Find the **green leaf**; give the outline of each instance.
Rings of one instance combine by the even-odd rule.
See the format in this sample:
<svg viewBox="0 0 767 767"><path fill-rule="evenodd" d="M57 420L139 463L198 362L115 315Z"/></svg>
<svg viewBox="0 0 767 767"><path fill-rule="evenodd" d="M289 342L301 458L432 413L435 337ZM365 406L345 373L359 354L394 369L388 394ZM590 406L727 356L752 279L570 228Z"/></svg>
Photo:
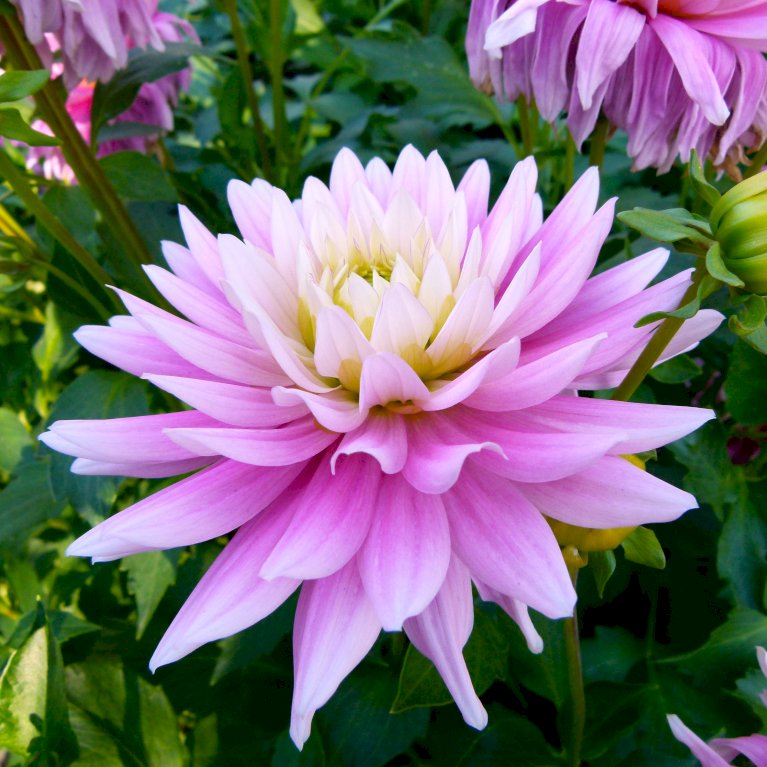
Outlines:
<svg viewBox="0 0 767 767"><path fill-rule="evenodd" d="M63 664L60 651L50 626L45 619L44 612L40 606L38 613L39 626L17 651L11 655L0 679L0 747L16 753L23 753L28 750L56 754L62 762L68 763L76 752L77 746L70 726L64 690Z"/></svg>
<svg viewBox="0 0 767 767"><path fill-rule="evenodd" d="M168 588L176 582L179 551L153 551L134 555L124 558L119 567L128 574L128 591L135 596L137 611L136 638L140 639L160 602Z"/></svg>
<svg viewBox="0 0 767 767"><path fill-rule="evenodd" d="M16 71L7 71L0 76L0 103L12 102L17 101L32 95L42 88L48 81L50 74L47 69L40 70Z"/></svg>
<svg viewBox="0 0 767 767"><path fill-rule="evenodd" d="M711 184L706 180L704 170L696 151L693 148L689 168L690 178L693 190L697 196L705 201L709 206L713 207L721 198L720 192Z"/></svg>
<svg viewBox="0 0 767 767"><path fill-rule="evenodd" d="M28 535L34 528L47 519L57 516L61 509L61 505L54 496L49 479L49 467L47 462L40 461L23 465L16 476L0 493L0 541L7 545L17 542Z"/></svg>
<svg viewBox="0 0 767 767"><path fill-rule="evenodd" d="M47 619L56 641L60 643L84 634L100 630L100 626L81 619L69 612L55 610L47 612ZM38 608L25 613L18 622L12 635L7 643L14 648L20 647L33 630L38 619Z"/></svg>
<svg viewBox="0 0 767 767"><path fill-rule="evenodd" d="M165 173L154 158L137 152L119 152L108 155L99 161L105 173L120 195L128 200L150 202L174 202L178 199L175 190L170 183Z"/></svg>
<svg viewBox="0 0 767 767"><path fill-rule="evenodd" d="M14 108L5 108L0 110L0 136L13 140L19 141L31 146L57 146L61 144L59 140L53 136L39 132L30 127L25 121L18 110Z"/></svg>
<svg viewBox="0 0 767 767"><path fill-rule="evenodd" d="M65 674L67 696L70 702L70 717L81 750L76 767L102 767L106 765L181 767L185 764L186 752L182 744L176 715L163 690L153 685L113 660L94 657L87 662L68 666Z"/></svg>
<svg viewBox="0 0 767 767"><path fill-rule="evenodd" d="M741 337L750 335L764 326L764 322L767 315L767 301L761 296L750 294L743 299L743 304L737 315L730 316L728 320L728 325L731 331Z"/></svg>
<svg viewBox="0 0 767 767"><path fill-rule="evenodd" d="M607 551L600 551L590 552L588 556L588 566L596 582L597 589L600 599L604 594L604 590L616 567L616 561L614 553L609 550Z"/></svg>
<svg viewBox="0 0 767 767"><path fill-rule="evenodd" d="M666 559L663 550L654 532L648 528L638 526L621 544L626 558L630 561L657 569L665 569Z"/></svg>
<svg viewBox="0 0 767 767"><path fill-rule="evenodd" d="M753 349L763 355L767 355L767 325L763 324L755 329L754 331L742 336L742 340L746 343Z"/></svg>
<svg viewBox="0 0 767 767"><path fill-rule="evenodd" d="M482 610L477 609L475 613L474 628L463 653L477 693L481 694L497 679L503 679L507 673L508 637L495 620ZM399 713L417 707L430 707L450 704L454 701L433 664L411 645L408 650L401 670L397 694L391 709L393 713Z"/></svg>
<svg viewBox="0 0 767 767"><path fill-rule="evenodd" d="M47 382L57 373L61 372L74 363L79 352L79 348L72 335L75 328L70 317L59 309L52 303L48 303L45 311L46 321L43 332L32 350L32 357L41 373L43 381Z"/></svg>
<svg viewBox="0 0 767 767"><path fill-rule="evenodd" d="M287 731L277 738L275 749L271 762L271 767L326 767L326 759L322 742L319 737L312 737L308 740L303 749L299 752L289 735Z"/></svg>
<svg viewBox="0 0 767 767"><path fill-rule="evenodd" d="M597 626L594 638L583 640L581 645L584 680L586 684L603 681L623 682L635 664L644 659L644 647L642 642L624 629L617 627Z"/></svg>
<svg viewBox="0 0 767 767"><path fill-rule="evenodd" d="M767 381L767 358L742 341L738 341L734 346L724 387L727 398L727 408L738 423L749 425L760 425L767 422L767 397L765 397L765 381Z"/></svg>
<svg viewBox="0 0 767 767"><path fill-rule="evenodd" d="M655 380L661 383L670 384L677 384L687 382L697 377L702 373L702 369L692 358L687 355L678 355L656 367L651 370L648 375Z"/></svg>
<svg viewBox="0 0 767 767"><path fill-rule="evenodd" d="M2 407L0 411L0 470L11 472L20 461L24 448L32 445L32 439L16 413L8 408Z"/></svg>
<svg viewBox="0 0 767 767"><path fill-rule="evenodd" d="M630 211L625 211L617 214L617 218L627 226L638 231L643 235L651 239L662 242L676 242L680 240L688 239L695 243L708 248L711 243L711 239L707 232L708 226L704 220L695 217L685 209L668 209L664 211L659 211L636 207Z"/></svg>
<svg viewBox="0 0 767 767"><path fill-rule="evenodd" d="M710 275L716 279L728 285L735 287L744 287L745 283L736 275L729 270L726 266L723 259L719 243L714 243L708 250L706 254L706 267Z"/></svg>
<svg viewBox="0 0 767 767"><path fill-rule="evenodd" d="M686 320L695 316L699 310L704 299L717 290L722 284L709 275L705 275L699 284L695 298L683 306L673 311L660 311L651 313L643 317L635 323L634 327L638 328L655 322L669 318L674 318Z"/></svg>
<svg viewBox="0 0 767 767"><path fill-rule="evenodd" d="M396 692L397 682L390 670L363 666L350 675L319 714L319 726L324 737L327 764L343 767L381 767L409 747L414 739L425 735L430 713L425 710L414 710L396 714L388 712L389 706Z"/></svg>

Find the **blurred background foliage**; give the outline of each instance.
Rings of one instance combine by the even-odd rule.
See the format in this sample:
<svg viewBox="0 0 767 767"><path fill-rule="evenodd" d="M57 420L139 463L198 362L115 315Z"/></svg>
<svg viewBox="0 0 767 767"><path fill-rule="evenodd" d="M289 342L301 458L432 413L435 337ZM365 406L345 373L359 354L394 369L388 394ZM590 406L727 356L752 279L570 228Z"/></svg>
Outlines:
<svg viewBox="0 0 767 767"><path fill-rule="evenodd" d="M0 197L6 221L0 241L0 557L0 764L154 767L236 765L375 767L417 765L564 765L557 720L566 714L566 672L560 625L535 617L546 646L542 656L530 655L515 624L495 607L477 600L474 632L465 651L472 676L490 713L490 725L481 734L464 725L433 667L398 635L385 635L319 714L304 753L297 752L287 735L292 682L291 631L294 601L248 631L204 648L151 676L146 661L178 608L224 543L220 540L179 551L148 553L97 566L63 554L68 543L95 523L163 485L158 481L73 476L69 458L49 451L35 439L54 419L117 417L163 411L170 403L142 381L111 369L76 346L73 329L105 318L72 287L72 277L109 308L112 300L30 214L8 186ZM392 161L407 142L425 153L437 148L457 179L473 160L484 156L490 163L497 192L526 145L539 159L544 206L551 210L569 185L567 134L494 101L470 85L462 49L468 10L466 0L289 0L241 0L235 6L249 52L254 83L244 83L232 34L231 3L171 0L161 6L192 20L204 46L192 59L193 79L176 112L176 130L157 143L153 154L121 153L100 161L159 264L161 239L181 240L175 204L188 205L214 232L235 231L224 196L228 180L264 175L296 197L308 174L327 179L330 161L341 147ZM674 712L703 737L746 734L767 726L753 646L767 643L767 463L767 359L728 333L726 326L694 351L658 367L636 395L641 400L714 407L719 419L648 461L648 470L696 494L702 508L655 530L667 563L661 570L631 560L659 565L658 553L595 557L578 581L588 715L583 758L590 767L693 765L697 762L671 737L664 715ZM118 245L81 188L45 181L43 203L120 286L146 294L146 283L111 257ZM620 211L640 206L656 210L693 204L684 169L633 174L619 135L608 144L603 171L602 199L618 194ZM172 55L149 51L100 90L98 108L112 115L137 77L157 77ZM603 265L620 262L656 246L617 223L602 254ZM688 267L691 258L676 252L667 272ZM575 156L576 176L588 166L587 157ZM256 107L263 125L262 143L253 124ZM532 132L523 135L521 117L531 120Z"/></svg>

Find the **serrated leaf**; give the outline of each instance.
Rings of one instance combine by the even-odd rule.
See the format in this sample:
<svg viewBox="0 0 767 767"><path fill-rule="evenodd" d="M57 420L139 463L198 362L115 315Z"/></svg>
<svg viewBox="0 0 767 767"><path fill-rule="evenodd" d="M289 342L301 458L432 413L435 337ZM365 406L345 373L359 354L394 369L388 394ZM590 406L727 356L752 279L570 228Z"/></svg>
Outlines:
<svg viewBox="0 0 767 767"><path fill-rule="evenodd" d="M666 559L663 550L654 532L648 528L638 527L621 543L626 559L633 562L657 569L665 569Z"/></svg>
<svg viewBox="0 0 767 767"><path fill-rule="evenodd" d="M32 95L42 88L48 81L50 74L46 69L41 70L7 71L0 76L0 103L14 102Z"/></svg>
<svg viewBox="0 0 767 767"><path fill-rule="evenodd" d="M61 144L59 140L53 136L42 133L35 130L26 122L17 109L13 108L4 108L0 110L0 136L13 140L19 141L31 146L57 146Z"/></svg>
<svg viewBox="0 0 767 767"><path fill-rule="evenodd" d="M128 591L135 596L137 611L136 638L140 639L160 602L168 588L175 583L179 551L154 551L134 555L124 558L120 565L120 569L128 573Z"/></svg>
<svg viewBox="0 0 767 767"><path fill-rule="evenodd" d="M606 585L615 571L616 565L616 560L613 551L600 551L590 552L588 556L588 567L595 580L599 597L603 597Z"/></svg>
<svg viewBox="0 0 767 767"><path fill-rule="evenodd" d="M68 763L76 752L77 746L70 726L64 690L63 663L58 645L40 607L38 619L40 625L19 648L11 655L0 679L0 747L16 753L24 753L28 749L38 752L44 751L58 756L59 760Z"/></svg>

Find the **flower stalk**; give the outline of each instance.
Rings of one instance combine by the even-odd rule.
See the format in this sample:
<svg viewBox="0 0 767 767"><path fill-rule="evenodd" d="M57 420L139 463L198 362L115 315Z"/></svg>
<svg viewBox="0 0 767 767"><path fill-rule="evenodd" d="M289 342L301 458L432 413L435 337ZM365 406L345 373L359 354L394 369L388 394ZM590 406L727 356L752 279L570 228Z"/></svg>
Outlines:
<svg viewBox="0 0 767 767"><path fill-rule="evenodd" d="M287 119L283 78L284 54L282 43L282 23L283 17L281 0L270 0L269 9L271 50L270 67L274 129L274 140L277 166L284 165L286 153L287 131Z"/></svg>
<svg viewBox="0 0 767 767"><path fill-rule="evenodd" d="M581 750L586 717L586 708L579 634L577 609L577 605L572 616L563 620L563 628L565 651L568 672L569 706L566 737L564 745L567 753L567 762L570 767L578 767L581 763ZM575 588L578 572L584 561L571 560L566 556L567 568Z"/></svg>
<svg viewBox="0 0 767 767"><path fill-rule="evenodd" d="M145 243L127 210L90 149L77 129L67 111L57 83L50 80L35 96L37 106L42 118L61 141L64 154L79 182L110 225L115 235L122 245L126 257L134 266L142 275L141 264L150 264L153 260ZM17 17L3 14L0 18L0 38L4 44L7 58L17 70L34 70L44 68L34 47L28 42Z"/></svg>
<svg viewBox="0 0 767 767"><path fill-rule="evenodd" d="M598 121L591 139L589 160L591 165L599 168L601 174L603 166L606 147L609 128L609 122L605 117L601 116Z"/></svg>

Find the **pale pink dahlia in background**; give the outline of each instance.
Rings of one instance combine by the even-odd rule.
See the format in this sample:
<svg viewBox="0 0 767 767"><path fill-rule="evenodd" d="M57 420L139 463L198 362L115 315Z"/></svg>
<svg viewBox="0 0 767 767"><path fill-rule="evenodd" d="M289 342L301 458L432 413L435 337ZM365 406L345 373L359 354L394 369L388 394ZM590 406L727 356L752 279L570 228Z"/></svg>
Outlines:
<svg viewBox="0 0 767 767"><path fill-rule="evenodd" d="M156 477L197 472L113 516L71 544L69 553L103 561L152 550L189 545L237 531L171 624L150 662L153 669L263 619L300 587L294 634L295 684L290 734L299 746L307 739L313 714L368 652L381 631L404 630L415 646L434 662L468 723L480 729L487 721L461 655L473 623L472 582L520 623L533 649L540 649L525 605L555 619L571 614L576 597L558 545L544 515L591 528L669 521L695 505L695 499L619 457L667 444L713 417L709 410L608 401L575 394L617 384L654 329L633 324L649 311L673 309L691 281L689 271L646 289L665 263L668 253L658 249L589 279L612 222L614 200L597 209L598 175L593 168L580 179L544 223L534 160L518 163L494 207L488 212L489 170L484 160L473 164L456 188L437 153L425 158L408 146L391 171L379 158L365 166L347 149L333 163L329 186L309 177L297 202L262 180L230 183L228 198L242 237L212 234L185 208L180 213L188 247L166 242L164 253L170 268L146 267L155 286L187 320L120 291L129 314L76 332L79 342L93 353L178 397L192 409L172 413L101 421L58 421L42 438L49 446L76 457L75 473ZM668 355L692 346L720 322L718 313L705 310L685 326Z"/></svg>
<svg viewBox="0 0 767 767"><path fill-rule="evenodd" d="M706 743L684 724L677 715L668 715L668 720L674 736L689 748L692 753L700 762L703 767L728 767L736 757L741 756L746 757L756 767L767 767L767 736L759 734L733 738L718 738ZM761 647L757 647L757 657L762 673L767 677L767 651ZM762 702L767 707L767 689L760 696Z"/></svg>
<svg viewBox="0 0 767 767"><path fill-rule="evenodd" d="M68 87L73 87L80 79L108 81L115 71L127 67L129 49L150 47L163 51L165 42L177 42L180 32L194 40L196 36L189 23L171 14L157 11L159 0L13 0L20 10L27 38L36 46L45 46L47 36L49 43L52 36L55 41L53 48L59 48L64 69L64 80ZM164 28L175 28L171 36L162 33Z"/></svg>
<svg viewBox="0 0 767 767"><path fill-rule="evenodd" d="M628 134L628 151L637 169L651 167L667 171L678 155L685 162L695 148L702 158L710 154L714 163L734 172L736 163L744 161L744 150L759 148L767 136L767 62L762 54L767 50L767 3L763 0L480 0L473 0L466 45L472 79L478 86L512 100L520 96L536 103L543 118L553 123L562 112L567 112L567 124L578 146L590 135L600 114Z"/></svg>

